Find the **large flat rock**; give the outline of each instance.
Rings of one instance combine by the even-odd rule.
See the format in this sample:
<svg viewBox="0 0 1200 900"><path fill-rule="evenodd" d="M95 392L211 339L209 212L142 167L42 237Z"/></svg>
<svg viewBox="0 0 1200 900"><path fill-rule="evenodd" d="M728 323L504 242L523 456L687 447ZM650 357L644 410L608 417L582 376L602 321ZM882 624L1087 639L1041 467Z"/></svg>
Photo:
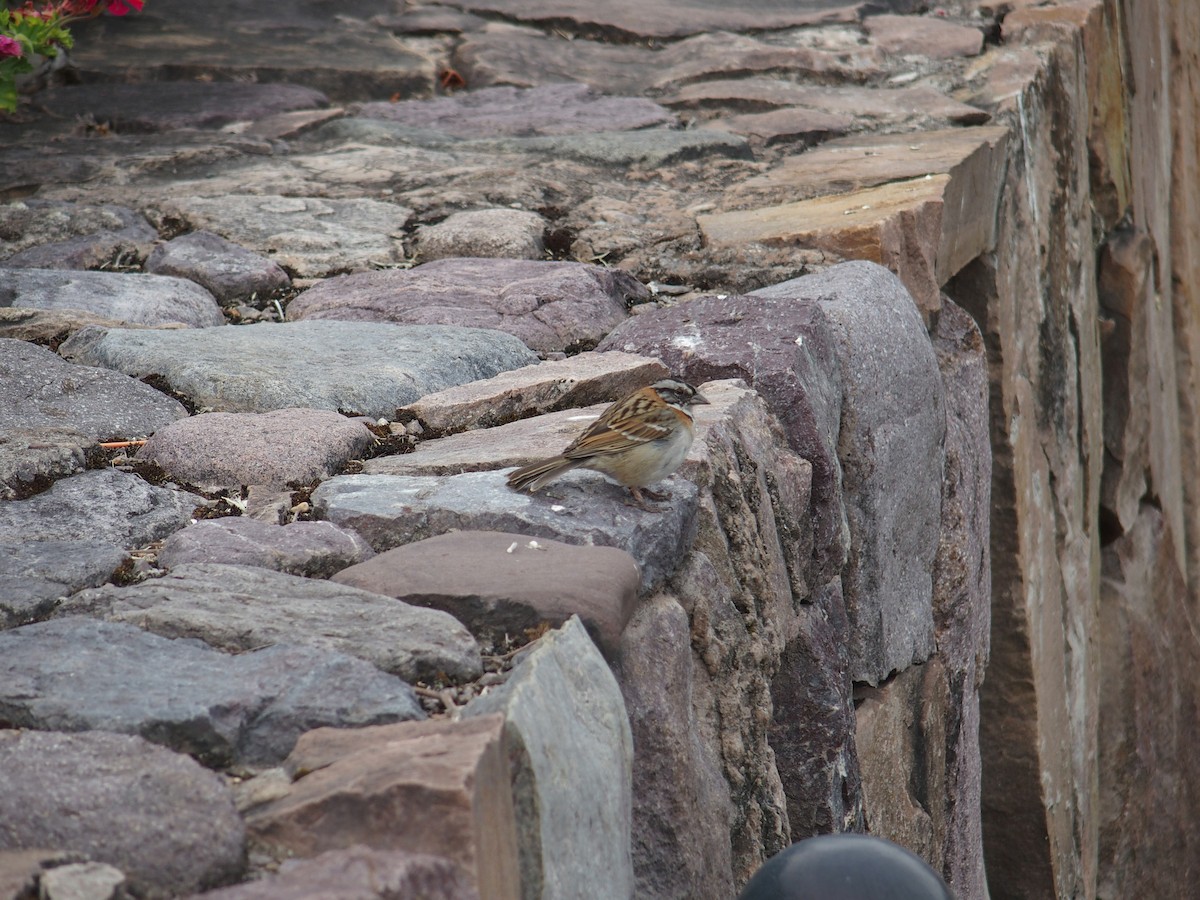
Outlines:
<svg viewBox="0 0 1200 900"><path fill-rule="evenodd" d="M76 593L60 606L58 615L86 614L108 621L130 623L166 638L196 638L211 646L233 654L280 644L300 645L336 651L366 660L381 670L408 680L435 680L440 673L454 680L468 680L481 674L480 650L469 632L453 616L435 609L421 608L352 586L353 582L334 583L244 566L215 563L178 564L165 576L125 587L108 585Z"/></svg>
<svg viewBox="0 0 1200 900"><path fill-rule="evenodd" d="M245 249L210 232L196 231L173 239L156 247L148 256L145 267L147 272L189 279L210 291L222 306L233 306L256 295L268 296L290 285L289 277L274 261Z"/></svg>
<svg viewBox="0 0 1200 900"><path fill-rule="evenodd" d="M324 725L348 727L424 718L411 689L400 679L382 672L369 663L340 653L301 646L276 646L231 657L194 640L169 640L129 624L105 622L84 616L71 616L0 632L0 717L18 727L65 731L101 730L137 734L217 766L234 764L269 767L285 758L302 732Z"/></svg>
<svg viewBox="0 0 1200 900"><path fill-rule="evenodd" d="M465 327L317 321L254 325L184 332L83 329L59 348L65 357L82 363L116 369L136 377L161 374L173 390L190 398L199 407L228 412L263 412L290 407L308 407L386 417L425 394L535 362L537 357L518 339L496 331Z"/></svg>
<svg viewBox="0 0 1200 900"><path fill-rule="evenodd" d="M17 626L48 617L57 606L60 599L82 588L99 586L108 580L129 559L125 550L111 542L90 540L9 540L0 542L0 629Z"/></svg>
<svg viewBox="0 0 1200 900"><path fill-rule="evenodd" d="M322 483L311 495L317 516L359 532L378 552L454 530L515 532L533 538L551 538L568 543L617 547L630 553L641 570L641 592L646 592L661 584L674 570L688 539L697 502L696 486L675 474L657 486L667 498L654 513L638 509L626 503L627 492L596 473L573 471L534 495L516 492L505 485L506 472L488 471L441 477L370 475L339 476Z"/></svg>
<svg viewBox="0 0 1200 900"><path fill-rule="evenodd" d="M244 870L245 830L225 781L187 757L167 750L134 736L102 733L69 734L17 730L0 730L0 818L5 824L0 836L0 849L54 848L115 866L128 877L132 889L166 896L201 890L236 879Z"/></svg>
<svg viewBox="0 0 1200 900"><path fill-rule="evenodd" d="M0 261L4 266L58 269L83 269L96 268L121 256L128 258L145 258L159 235L143 216L126 207L113 204L95 204L29 199L0 206Z"/></svg>
<svg viewBox="0 0 1200 900"><path fill-rule="evenodd" d="M54 269L15 269L0 269L0 306L49 310L81 310L132 324L153 325L177 324L195 328L224 324L224 318L214 298L207 290L188 280L168 276Z"/></svg>

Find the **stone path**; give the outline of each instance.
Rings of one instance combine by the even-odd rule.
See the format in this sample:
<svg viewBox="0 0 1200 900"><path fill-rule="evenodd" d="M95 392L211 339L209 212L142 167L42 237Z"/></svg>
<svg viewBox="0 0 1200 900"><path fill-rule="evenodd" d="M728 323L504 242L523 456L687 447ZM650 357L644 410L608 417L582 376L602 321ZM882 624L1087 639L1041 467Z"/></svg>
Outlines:
<svg viewBox="0 0 1200 900"><path fill-rule="evenodd" d="M143 892L236 898L305 896L304 885L332 884L327 896L727 898L774 852L811 832L871 827L924 853L963 899L986 897L979 820L978 685L987 654L989 462L986 362L978 329L944 289L994 248L1012 168L1015 98L1037 80L1039 57L1000 38L1003 13L1027 3L917 3L445 0L444 4L364 2L324 15L310 4L152 0L142 15L79 25L75 83L43 89L0 125L0 723L0 838L0 899L36 882L55 899L89 878ZM576 472L533 496L509 491L505 471L560 449L610 402L669 372L704 387L695 445L658 511L636 510L600 475ZM910 747L880 756L855 718L855 689L940 705L937 755ZM938 792L867 801L901 774Z"/></svg>

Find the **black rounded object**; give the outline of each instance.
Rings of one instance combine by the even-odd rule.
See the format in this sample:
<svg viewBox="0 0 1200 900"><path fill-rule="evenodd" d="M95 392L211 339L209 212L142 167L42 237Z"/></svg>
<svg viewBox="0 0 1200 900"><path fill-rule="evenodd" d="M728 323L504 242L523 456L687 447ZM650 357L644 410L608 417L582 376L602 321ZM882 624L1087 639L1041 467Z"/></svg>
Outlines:
<svg viewBox="0 0 1200 900"><path fill-rule="evenodd" d="M771 858L754 875L739 896L738 900L954 900L954 896L939 875L922 859L907 849L884 839L867 835L847 833L817 836L800 841Z"/></svg>

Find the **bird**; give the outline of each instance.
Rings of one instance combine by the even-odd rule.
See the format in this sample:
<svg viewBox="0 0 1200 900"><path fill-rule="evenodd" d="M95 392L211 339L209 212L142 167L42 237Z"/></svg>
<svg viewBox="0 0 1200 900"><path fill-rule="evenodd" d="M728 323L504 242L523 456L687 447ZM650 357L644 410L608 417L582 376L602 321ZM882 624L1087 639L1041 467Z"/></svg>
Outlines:
<svg viewBox="0 0 1200 900"><path fill-rule="evenodd" d="M710 402L687 382L667 377L639 389L611 405L576 439L558 455L522 467L509 474L506 484L513 489L536 491L554 479L578 467L601 472L628 489L637 507L647 511L656 511L645 503L644 496L659 502L667 497L645 488L675 472L682 463L693 441L692 406Z"/></svg>

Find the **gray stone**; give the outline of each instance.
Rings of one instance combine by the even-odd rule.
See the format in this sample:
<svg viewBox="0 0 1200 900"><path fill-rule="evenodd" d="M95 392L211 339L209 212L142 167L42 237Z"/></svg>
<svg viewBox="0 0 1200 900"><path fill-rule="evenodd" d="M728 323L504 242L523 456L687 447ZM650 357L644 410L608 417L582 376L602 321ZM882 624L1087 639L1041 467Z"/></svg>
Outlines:
<svg viewBox="0 0 1200 900"><path fill-rule="evenodd" d="M109 900L123 895L117 890L126 886L126 876L120 869L104 863L88 862L68 864L50 869L43 873L39 880L40 896L48 900Z"/></svg>
<svg viewBox="0 0 1200 900"><path fill-rule="evenodd" d="M584 84L551 84L529 90L505 86L475 90L459 96L389 103L379 102L361 104L355 112L362 117L384 119L414 128L426 129L464 138L478 138L504 136L560 135L641 128L668 123L674 118L669 111L648 99L603 96Z"/></svg>
<svg viewBox="0 0 1200 900"><path fill-rule="evenodd" d="M199 895L206 900L309 900L318 895L324 900L402 900L407 897L425 900L479 900L479 895L462 867L446 858L397 850L379 850L356 844L345 849L331 850L309 859L289 859L280 866L278 874L269 874L256 880Z"/></svg>
<svg viewBox="0 0 1200 900"><path fill-rule="evenodd" d="M422 226L418 229L418 249L423 261L452 257L540 259L545 255L543 236L550 224L535 212L500 208L468 211L454 214L437 224Z"/></svg>
<svg viewBox="0 0 1200 900"><path fill-rule="evenodd" d="M361 660L340 653L299 646L275 646L230 657L195 640L169 640L131 625L75 616L27 625L0 633L0 717L17 727L67 731L101 730L135 734L193 756L211 766L243 765L270 766L285 758L303 732L322 726L351 727L424 718L410 687Z"/></svg>
<svg viewBox="0 0 1200 900"><path fill-rule="evenodd" d="M838 453L844 475L844 491L851 541L843 585L851 626L851 675L856 680L877 684L891 673L927 659L933 651L932 570L939 539L946 419L942 382L933 348L915 304L899 279L885 268L869 262L847 262L819 274L765 288L756 294L781 299L805 299L818 301L829 325L840 367L842 390Z"/></svg>
<svg viewBox="0 0 1200 900"><path fill-rule="evenodd" d="M556 627L577 614L606 653L614 653L637 602L640 573L631 555L611 547L579 547L520 534L490 531L456 531L400 546L335 574L332 581L451 613L474 633L499 647L507 636L529 632L546 623Z"/></svg>
<svg viewBox="0 0 1200 900"><path fill-rule="evenodd" d="M210 413L181 420L158 431L137 453L138 459L153 461L171 476L189 484L205 486L262 485L278 488L291 484L307 484L339 472L348 460L361 454L376 440L364 424L328 410L288 408L265 413Z"/></svg>
<svg viewBox="0 0 1200 900"><path fill-rule="evenodd" d="M154 132L188 128L215 128L237 121L253 121L275 113L320 107L328 104L328 99L318 91L292 84L259 84L224 82L169 81L163 82L120 84L86 84L63 87L48 93L42 101L58 115L72 118L89 116L95 121L109 124L114 130L132 132Z"/></svg>
<svg viewBox="0 0 1200 900"><path fill-rule="evenodd" d="M618 682L576 616L541 638L504 684L466 705L464 717L503 712L507 728L518 732L526 750L530 773L515 778L517 809L531 805L539 811L536 819L518 819L518 839L522 845L541 848L541 883L522 879L525 891L544 898L580 897L584 890L593 896L629 900L635 895L631 847L632 779L633 738ZM538 825L535 834L521 831Z"/></svg>
<svg viewBox="0 0 1200 900"><path fill-rule="evenodd" d="M18 500L27 498L43 490L55 480L81 472L86 467L84 446L93 444L77 432L61 428L27 428L13 425L12 430L0 434L0 500Z"/></svg>
<svg viewBox="0 0 1200 900"><path fill-rule="evenodd" d="M287 274L273 261L243 248L209 232L199 231L178 237L155 248L146 261L146 272L189 279L209 290L222 306L231 306L256 294L265 297L291 285Z"/></svg>
<svg viewBox="0 0 1200 900"><path fill-rule="evenodd" d="M85 614L113 622L129 623L166 638L196 638L220 650L236 654L281 643L336 651L359 658L406 680L435 680L440 674L460 682L481 674L479 649L468 631L448 613L409 605L353 587L250 567L217 563L194 563L175 566L167 575L126 587L105 586L83 591L67 599L57 611L60 616Z"/></svg>
<svg viewBox="0 0 1200 900"><path fill-rule="evenodd" d="M52 847L81 854L122 871L135 891L173 896L235 880L244 870L245 830L224 780L187 757L167 751L138 737L103 733L69 734L0 730L0 820L6 824L0 832L0 849Z"/></svg>
<svg viewBox="0 0 1200 900"><path fill-rule="evenodd" d="M189 523L195 507L206 504L203 498L183 491L153 486L138 477L112 469L87 472L58 481L49 489L29 499L0 504L0 541L10 542L87 540L105 542L127 549L134 549L163 538Z"/></svg>
<svg viewBox="0 0 1200 900"><path fill-rule="evenodd" d="M236 516L201 521L179 531L167 538L158 554L158 564L168 570L187 563L225 563L235 565L254 566L311 578L326 578L338 571L373 556L374 552L359 535L326 522L295 521L285 525L273 524L244 516Z"/></svg>
<svg viewBox="0 0 1200 900"><path fill-rule="evenodd" d="M197 284L181 279L155 275L44 269L0 269L0 307L33 308L48 310L69 309L82 310L133 324L154 325L179 324L192 328L224 324L224 318L211 294Z"/></svg>
<svg viewBox="0 0 1200 900"><path fill-rule="evenodd" d="M475 149L493 149L497 151L533 153L559 158L566 158L597 165L622 168L633 166L655 168L713 157L720 157L749 160L754 156L749 143L740 136L710 129L682 130L650 129L630 132L600 132L541 137L497 139L489 142L477 141L465 146Z"/></svg>
<svg viewBox="0 0 1200 900"><path fill-rule="evenodd" d="M134 376L162 374L172 389L192 399L199 407L220 411L261 412L290 407L306 407L354 412L375 417L391 417L398 408L434 391L535 362L537 357L516 338L488 329L416 325L402 327L381 323L315 321L277 324L268 323L199 331L151 331L84 329L59 348L67 359L116 369Z"/></svg>
<svg viewBox="0 0 1200 900"><path fill-rule="evenodd" d="M158 234L142 215L122 206L75 203L30 199L0 206L0 259L5 267L25 267L59 269L80 269L97 268L119 258L126 262L143 259L150 253Z"/></svg>
<svg viewBox="0 0 1200 900"><path fill-rule="evenodd" d="M937 60L980 55L984 45L984 34L980 29L928 16L875 15L864 18L863 26L872 41L887 54L908 55Z"/></svg>
<svg viewBox="0 0 1200 900"><path fill-rule="evenodd" d="M324 482L311 496L318 516L359 532L378 552L453 530L517 532L534 538L545 537L569 543L619 547L633 556L641 572L641 593L651 591L675 570L681 550L688 541L696 504L696 486L675 474L657 486L667 498L654 513L628 505L626 491L595 473L578 471L569 473L535 495L515 492L505 484L506 472L480 472L447 477L372 476L364 475L340 476Z"/></svg>
<svg viewBox="0 0 1200 900"><path fill-rule="evenodd" d="M187 411L181 404L157 390L130 377L108 370L69 364L49 350L21 341L0 338L0 381L6 385L0 397L0 432L9 435L31 429L58 429L75 433L80 441L88 442L147 437L163 427L187 416Z"/></svg>
<svg viewBox="0 0 1200 900"><path fill-rule="evenodd" d="M235 194L214 198L198 196L178 198L164 204L163 214L180 221L194 231L206 230L269 257L292 276L317 277L405 261L399 238L413 212L402 206L370 199L326 199L317 197Z"/></svg>
<svg viewBox="0 0 1200 900"><path fill-rule="evenodd" d="M616 271L578 263L521 260L464 258L437 260L411 269L371 272L327 280L301 295L289 305L288 316L294 319L347 319L417 324L474 325L509 332L538 352L590 349L626 317L625 301L649 295L635 279Z"/></svg>
<svg viewBox="0 0 1200 900"><path fill-rule="evenodd" d="M79 310L48 310L0 307L0 338L20 340L35 343L53 350L74 333L88 325L97 325L103 327L122 327L125 323L115 319Z"/></svg>
<svg viewBox="0 0 1200 900"><path fill-rule="evenodd" d="M124 550L107 542L86 540L7 540L0 543L0 629L24 624L49 616L61 598L82 588L98 586L108 580L129 558Z"/></svg>

